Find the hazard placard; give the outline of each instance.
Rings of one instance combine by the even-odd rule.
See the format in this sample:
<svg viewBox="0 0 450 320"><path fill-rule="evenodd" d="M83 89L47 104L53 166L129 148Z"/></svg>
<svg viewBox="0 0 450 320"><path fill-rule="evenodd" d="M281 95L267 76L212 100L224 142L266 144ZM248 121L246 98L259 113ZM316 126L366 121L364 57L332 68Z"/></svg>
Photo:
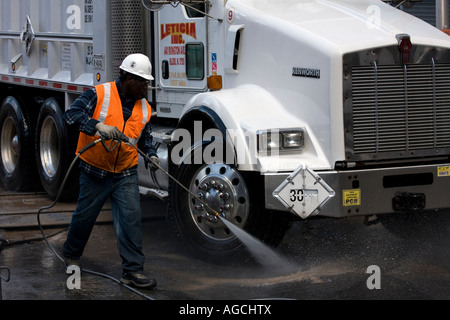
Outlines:
<svg viewBox="0 0 450 320"><path fill-rule="evenodd" d="M343 206L360 206L361 204L361 190L359 189L351 189L349 190L343 190Z"/></svg>
<svg viewBox="0 0 450 320"><path fill-rule="evenodd" d="M294 172L273 192L273 196L279 200L286 208L290 212L292 212L304 219L310 216L317 215L322 208L335 194L334 190L312 170L305 165L302 165Z"/></svg>

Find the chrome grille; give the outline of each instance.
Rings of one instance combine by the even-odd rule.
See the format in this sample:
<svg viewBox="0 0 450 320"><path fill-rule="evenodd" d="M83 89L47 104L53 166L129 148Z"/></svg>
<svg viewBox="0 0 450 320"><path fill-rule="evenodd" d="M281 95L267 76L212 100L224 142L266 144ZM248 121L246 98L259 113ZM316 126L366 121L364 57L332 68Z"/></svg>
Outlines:
<svg viewBox="0 0 450 320"><path fill-rule="evenodd" d="M346 125L353 134L353 149L347 144L347 152L350 148L351 159L375 159L438 155L450 147L450 64L435 64L433 58L430 64L403 65L382 65L378 66L375 62L368 66L351 66L351 76L352 116L347 118L353 122Z"/></svg>

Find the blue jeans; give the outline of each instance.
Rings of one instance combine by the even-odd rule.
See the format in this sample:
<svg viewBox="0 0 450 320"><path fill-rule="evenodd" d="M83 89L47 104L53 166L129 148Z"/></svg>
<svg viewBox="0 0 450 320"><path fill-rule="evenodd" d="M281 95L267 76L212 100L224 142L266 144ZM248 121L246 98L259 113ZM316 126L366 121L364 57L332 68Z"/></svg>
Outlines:
<svg viewBox="0 0 450 320"><path fill-rule="evenodd" d="M138 185L138 177L137 173L127 177L109 176L105 178L98 178L87 173L81 170L80 175L80 193L76 209L73 214L67 238L63 248L63 254L65 258L78 259L81 257L97 218L103 206L110 196L111 200L113 220L117 241L117 245L119 253L122 259L122 266L123 272L137 272L143 270L145 257L142 251L142 240L141 217L140 197Z"/></svg>

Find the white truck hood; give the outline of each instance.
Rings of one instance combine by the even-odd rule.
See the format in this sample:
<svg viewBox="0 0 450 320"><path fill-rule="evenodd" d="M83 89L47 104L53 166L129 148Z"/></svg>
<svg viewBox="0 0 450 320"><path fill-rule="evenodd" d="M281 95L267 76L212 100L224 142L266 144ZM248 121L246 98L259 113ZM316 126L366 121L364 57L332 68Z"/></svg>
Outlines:
<svg viewBox="0 0 450 320"><path fill-rule="evenodd" d="M267 19L267 23L288 23L304 32L311 33L322 40L334 45L344 52L356 51L362 48L383 46L396 43L396 34L409 34L414 44L425 44L446 47L450 47L450 37L427 23L415 17L397 9L379 0L251 0L229 0L227 5L238 10L255 10L261 14L260 19Z"/></svg>

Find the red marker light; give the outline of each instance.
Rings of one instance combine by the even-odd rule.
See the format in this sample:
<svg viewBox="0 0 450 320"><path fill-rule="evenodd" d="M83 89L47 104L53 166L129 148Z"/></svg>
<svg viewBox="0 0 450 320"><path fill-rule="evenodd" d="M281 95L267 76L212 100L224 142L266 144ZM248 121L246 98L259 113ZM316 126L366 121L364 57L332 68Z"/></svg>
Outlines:
<svg viewBox="0 0 450 320"><path fill-rule="evenodd" d="M397 35L397 37L399 49L401 53L402 63L403 65L410 64L411 62L411 55L410 55L412 48L412 43L411 43L409 35L401 34L402 35Z"/></svg>

